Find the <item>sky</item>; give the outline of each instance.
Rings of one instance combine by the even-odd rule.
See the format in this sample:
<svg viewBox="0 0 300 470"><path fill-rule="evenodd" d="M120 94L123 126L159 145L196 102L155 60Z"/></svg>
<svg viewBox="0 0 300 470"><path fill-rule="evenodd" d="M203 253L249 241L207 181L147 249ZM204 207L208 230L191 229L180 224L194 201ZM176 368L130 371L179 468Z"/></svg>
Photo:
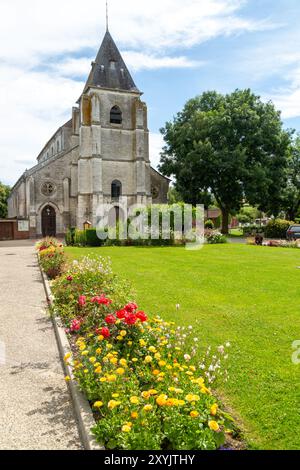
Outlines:
<svg viewBox="0 0 300 470"><path fill-rule="evenodd" d="M300 0L169 0L109 0L109 28L139 89L144 92L143 99L148 103L150 138L150 155L153 166L157 166L163 142L159 129L181 110L187 100L210 89L226 94L236 89L250 88L266 101L271 100L281 110L284 126L300 132ZM106 14L105 0L90 0L86 3L79 0L52 0L48 2L36 0L1 0L0 5L0 181L12 186L26 169L35 165L38 154L55 131L71 117L71 110L80 95L105 32Z"/></svg>

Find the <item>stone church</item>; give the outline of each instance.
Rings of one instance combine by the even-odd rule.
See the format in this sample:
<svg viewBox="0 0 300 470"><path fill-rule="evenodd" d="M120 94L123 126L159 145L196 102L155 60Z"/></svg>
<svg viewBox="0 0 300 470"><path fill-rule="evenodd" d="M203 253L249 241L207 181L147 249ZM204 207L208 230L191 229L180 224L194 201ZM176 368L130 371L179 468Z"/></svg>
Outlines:
<svg viewBox="0 0 300 470"><path fill-rule="evenodd" d="M94 62L82 94L73 110L71 119L59 128L37 157L37 165L23 174L13 188L8 201L9 219L28 220L30 237L38 237L48 235L62 236L71 226L82 229L85 222L89 220L94 227L97 222L96 210L100 203L113 204L117 211L121 196L126 199L128 205L137 204L166 203L170 180L164 177L151 167L149 156L149 134L147 120L147 106L141 99L142 94L136 86L113 39L107 30L100 49Z"/></svg>

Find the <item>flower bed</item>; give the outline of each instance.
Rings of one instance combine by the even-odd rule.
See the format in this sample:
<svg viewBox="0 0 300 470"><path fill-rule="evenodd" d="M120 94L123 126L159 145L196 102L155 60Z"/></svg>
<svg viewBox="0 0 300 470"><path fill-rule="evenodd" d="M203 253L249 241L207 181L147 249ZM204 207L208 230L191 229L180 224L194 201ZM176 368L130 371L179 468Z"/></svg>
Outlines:
<svg viewBox="0 0 300 470"><path fill-rule="evenodd" d="M66 363L72 362L74 377L93 408L96 422L93 432L98 442L110 449L137 450L181 450L218 449L225 443L226 434L234 432L234 423L230 416L223 411L210 388L216 380L227 380L226 372L222 367L227 358L226 347L221 346L215 354L209 349L200 360L199 341L193 334L193 327L176 327L175 323L163 321L160 317L149 318L145 312L141 311L133 300L133 293L129 286L112 273L109 261L99 258L87 258L72 264L64 274L52 283L55 313L59 315L69 336L73 352L65 357Z"/></svg>
<svg viewBox="0 0 300 470"><path fill-rule="evenodd" d="M59 243L56 239L50 238L46 238L41 241L37 243L36 247L38 251L39 257L40 262L43 269L47 275L50 279L54 279L62 273L65 262L65 257L64 252L63 245Z"/></svg>

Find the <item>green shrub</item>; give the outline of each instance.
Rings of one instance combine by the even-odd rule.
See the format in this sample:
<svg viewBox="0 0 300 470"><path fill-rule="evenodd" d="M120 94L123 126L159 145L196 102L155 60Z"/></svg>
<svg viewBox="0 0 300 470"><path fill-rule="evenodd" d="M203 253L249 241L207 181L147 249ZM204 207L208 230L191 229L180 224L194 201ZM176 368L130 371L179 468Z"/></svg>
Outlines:
<svg viewBox="0 0 300 470"><path fill-rule="evenodd" d="M63 247L62 245L55 246L51 245L49 248L39 249L39 257L42 268L46 274L50 279L54 279L58 277L62 273L65 262L65 257Z"/></svg>
<svg viewBox="0 0 300 470"><path fill-rule="evenodd" d="M91 228L87 230L86 231L86 242L87 246L94 247L104 246L103 245L105 241L106 240L102 240L98 237L97 233L97 231L95 228Z"/></svg>
<svg viewBox="0 0 300 470"><path fill-rule="evenodd" d="M74 245L77 246L86 246L87 243L86 238L86 231L82 230L75 230L74 239Z"/></svg>
<svg viewBox="0 0 300 470"><path fill-rule="evenodd" d="M209 230L205 231L205 239L208 244L226 244L227 242L227 237L219 232L218 231L214 231Z"/></svg>
<svg viewBox="0 0 300 470"><path fill-rule="evenodd" d="M74 244L74 240L75 236L76 228L70 228L67 232L65 236L65 242L67 246L73 246Z"/></svg>
<svg viewBox="0 0 300 470"><path fill-rule="evenodd" d="M293 222L281 219L276 219L271 221L270 221L266 227L265 228L265 237L268 238L273 238L286 239L286 234L288 229L293 223Z"/></svg>
<svg viewBox="0 0 300 470"><path fill-rule="evenodd" d="M215 228L213 221L210 219L206 221L205 224L205 229L212 230Z"/></svg>

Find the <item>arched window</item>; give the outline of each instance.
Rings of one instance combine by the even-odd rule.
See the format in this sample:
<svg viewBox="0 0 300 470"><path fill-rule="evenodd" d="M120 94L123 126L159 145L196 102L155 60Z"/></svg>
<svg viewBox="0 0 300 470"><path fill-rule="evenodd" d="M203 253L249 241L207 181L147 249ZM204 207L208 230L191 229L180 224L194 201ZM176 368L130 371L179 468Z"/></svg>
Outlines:
<svg viewBox="0 0 300 470"><path fill-rule="evenodd" d="M61 152L60 151L60 145L58 140L57 142L57 153Z"/></svg>
<svg viewBox="0 0 300 470"><path fill-rule="evenodd" d="M112 182L111 189L111 196L113 199L118 198L122 195L122 185L120 181L116 180Z"/></svg>
<svg viewBox="0 0 300 470"><path fill-rule="evenodd" d="M122 114L121 110L118 106L114 106L111 110L110 115L110 123L115 124L122 124Z"/></svg>

